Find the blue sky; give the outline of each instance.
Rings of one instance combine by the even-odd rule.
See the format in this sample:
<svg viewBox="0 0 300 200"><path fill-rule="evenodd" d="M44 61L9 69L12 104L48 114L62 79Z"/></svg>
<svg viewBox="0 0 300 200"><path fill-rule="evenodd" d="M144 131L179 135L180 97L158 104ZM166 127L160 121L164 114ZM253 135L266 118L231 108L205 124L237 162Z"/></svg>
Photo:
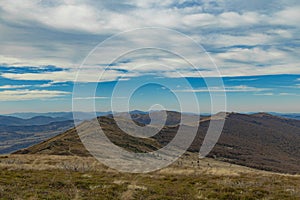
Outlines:
<svg viewBox="0 0 300 200"><path fill-rule="evenodd" d="M195 95L199 103L201 112L210 112L211 103L208 90L217 96L226 92L227 111L246 112L266 111L283 112L300 112L300 68L299 64L300 36L300 5L299 1L260 1L256 0L250 1L229 0L213 1L208 0L196 1L171 0L163 1L152 0L148 1L98 1L56 0L52 1L16 0L17 1L0 1L0 93L1 113L26 112L72 111L72 94L81 105L76 108L87 112L94 103L98 111L111 110L111 96L117 83L123 88L113 97L117 104L129 102L130 109L149 110L153 104L162 104L166 109L181 110L179 101L174 93L178 94L187 105L183 111L194 112L193 104L188 105L191 95ZM126 91L137 85L142 85L129 98ZM145 30L131 31L143 27L162 27L153 31ZM93 55L88 56L95 46L104 41ZM203 46L196 48L187 38ZM81 65L80 76L75 77ZM136 49L140 47L160 47L154 48ZM187 36L182 38L175 31ZM183 57L192 63L183 62ZM220 85L220 76L225 85ZM75 84L77 93L72 93ZM212 83L208 88L205 81ZM191 64L196 63L197 71ZM105 73L99 81L99 75ZM209 53L210 59L205 52ZM185 86L188 82L190 87Z"/></svg>

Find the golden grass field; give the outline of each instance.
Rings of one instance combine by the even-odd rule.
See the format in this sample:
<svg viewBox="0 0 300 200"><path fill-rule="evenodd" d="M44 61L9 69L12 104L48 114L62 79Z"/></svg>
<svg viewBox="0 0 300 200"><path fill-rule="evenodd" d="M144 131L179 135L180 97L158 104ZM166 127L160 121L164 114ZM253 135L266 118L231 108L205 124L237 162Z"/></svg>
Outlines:
<svg viewBox="0 0 300 200"><path fill-rule="evenodd" d="M144 174L137 174L121 173L103 165L91 157L62 156L40 155L4 155L0 157L0 199L110 199L213 199L282 199L300 199L300 175L290 175L280 174L257 170L241 166L231 164L207 158L198 161L196 154L189 153L184 155L180 160L168 167L155 172Z"/></svg>

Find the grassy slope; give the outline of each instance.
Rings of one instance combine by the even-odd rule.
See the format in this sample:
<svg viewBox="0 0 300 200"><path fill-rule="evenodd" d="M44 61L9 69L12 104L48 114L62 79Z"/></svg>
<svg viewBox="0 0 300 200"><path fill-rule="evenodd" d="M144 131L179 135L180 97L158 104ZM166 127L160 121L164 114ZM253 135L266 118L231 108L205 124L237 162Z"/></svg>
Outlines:
<svg viewBox="0 0 300 200"><path fill-rule="evenodd" d="M156 172L145 174L134 174L120 173L110 169L102 165L91 157L59 156L35 155L13 155L0 157L0 199L300 199L300 176L292 175L284 175L261 171L208 159L200 160L198 165L195 154L190 154L181 158L181 162L175 163L171 166Z"/></svg>
<svg viewBox="0 0 300 200"><path fill-rule="evenodd" d="M73 128L57 136L45 141L41 143L30 147L26 149L20 150L15 153L19 154L37 154L60 155L66 155L87 156L91 156L90 154L83 145L77 133L75 128ZM112 142L121 147L129 151L136 152L149 152L160 148L160 144L153 139L142 139L127 135L122 132L110 118L103 117L99 118L102 129ZM88 133L92 133L94 131L93 127L96 126L90 122L84 122L78 127Z"/></svg>

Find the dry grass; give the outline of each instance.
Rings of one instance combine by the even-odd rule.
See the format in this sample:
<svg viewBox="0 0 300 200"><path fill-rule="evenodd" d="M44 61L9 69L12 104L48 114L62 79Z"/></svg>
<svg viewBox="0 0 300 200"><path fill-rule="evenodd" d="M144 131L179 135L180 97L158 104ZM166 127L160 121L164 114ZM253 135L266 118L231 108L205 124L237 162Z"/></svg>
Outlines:
<svg viewBox="0 0 300 200"><path fill-rule="evenodd" d="M91 157L57 156L35 155L12 155L0 157L0 199L237 199L300 199L300 175L286 175L267 172L230 164L209 159L197 160L197 155L190 154L185 156L169 167L152 173L144 174L136 174L120 173L104 166Z"/></svg>

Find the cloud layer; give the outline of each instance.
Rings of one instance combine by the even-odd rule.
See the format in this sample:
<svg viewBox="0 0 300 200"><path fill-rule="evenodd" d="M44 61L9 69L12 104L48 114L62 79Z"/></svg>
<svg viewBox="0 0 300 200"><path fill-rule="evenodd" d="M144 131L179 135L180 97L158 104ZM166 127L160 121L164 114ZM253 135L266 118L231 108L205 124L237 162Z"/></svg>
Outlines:
<svg viewBox="0 0 300 200"><path fill-rule="evenodd" d="M16 101L29 100L40 99L38 100L48 99L56 97L66 96L67 95L71 93L69 92L58 91L50 90L32 90L24 89L22 90L8 90L0 91L0 101Z"/></svg>
<svg viewBox="0 0 300 200"><path fill-rule="evenodd" d="M196 1L169 0L163 2L154 0L146 1L100 1L102 2L71 0L37 1L28 0L20 1L16 0L12 2L0 1L1 12L0 17L1 39L0 62L5 66L39 66L52 64L70 70L62 72L41 72L41 77L55 81L72 81L76 73L76 69L93 47L111 35L132 29L146 27L166 27L182 32L204 46L218 66L223 76L259 75L266 74L299 74L299 26L300 4L296 1L287 1L281 2L265 1L261 2L256 0L251 2L222 0L217 2L208 0ZM185 65L178 58L174 60L150 58L141 53L139 57L128 57L129 62L114 67L132 72L126 76L140 76L139 69L131 70L135 67L156 61L163 65L168 65L177 63L176 70L180 70L186 76L193 76L190 70L184 69ZM20 78L18 74L4 73L4 77L15 79L29 79L36 80L37 76L30 73L24 75ZM150 41L163 42L165 41L154 38L150 35L137 36L136 43L144 43L146 38ZM121 47L117 40L103 57L110 56L114 50ZM91 73L91 69L86 69L87 81L90 74L99 73L99 69L93 69L95 73ZM124 38L122 45L130 45L131 38ZM118 78L122 73L114 73L108 80ZM160 67L153 66L152 72L161 72ZM173 71L167 73L165 69L163 75L172 77ZM110 63L99 63L98 68ZM212 77L215 72L203 74ZM194 51L187 47L185 52ZM167 41L175 43L176 38ZM211 71L209 66L206 71Z"/></svg>

